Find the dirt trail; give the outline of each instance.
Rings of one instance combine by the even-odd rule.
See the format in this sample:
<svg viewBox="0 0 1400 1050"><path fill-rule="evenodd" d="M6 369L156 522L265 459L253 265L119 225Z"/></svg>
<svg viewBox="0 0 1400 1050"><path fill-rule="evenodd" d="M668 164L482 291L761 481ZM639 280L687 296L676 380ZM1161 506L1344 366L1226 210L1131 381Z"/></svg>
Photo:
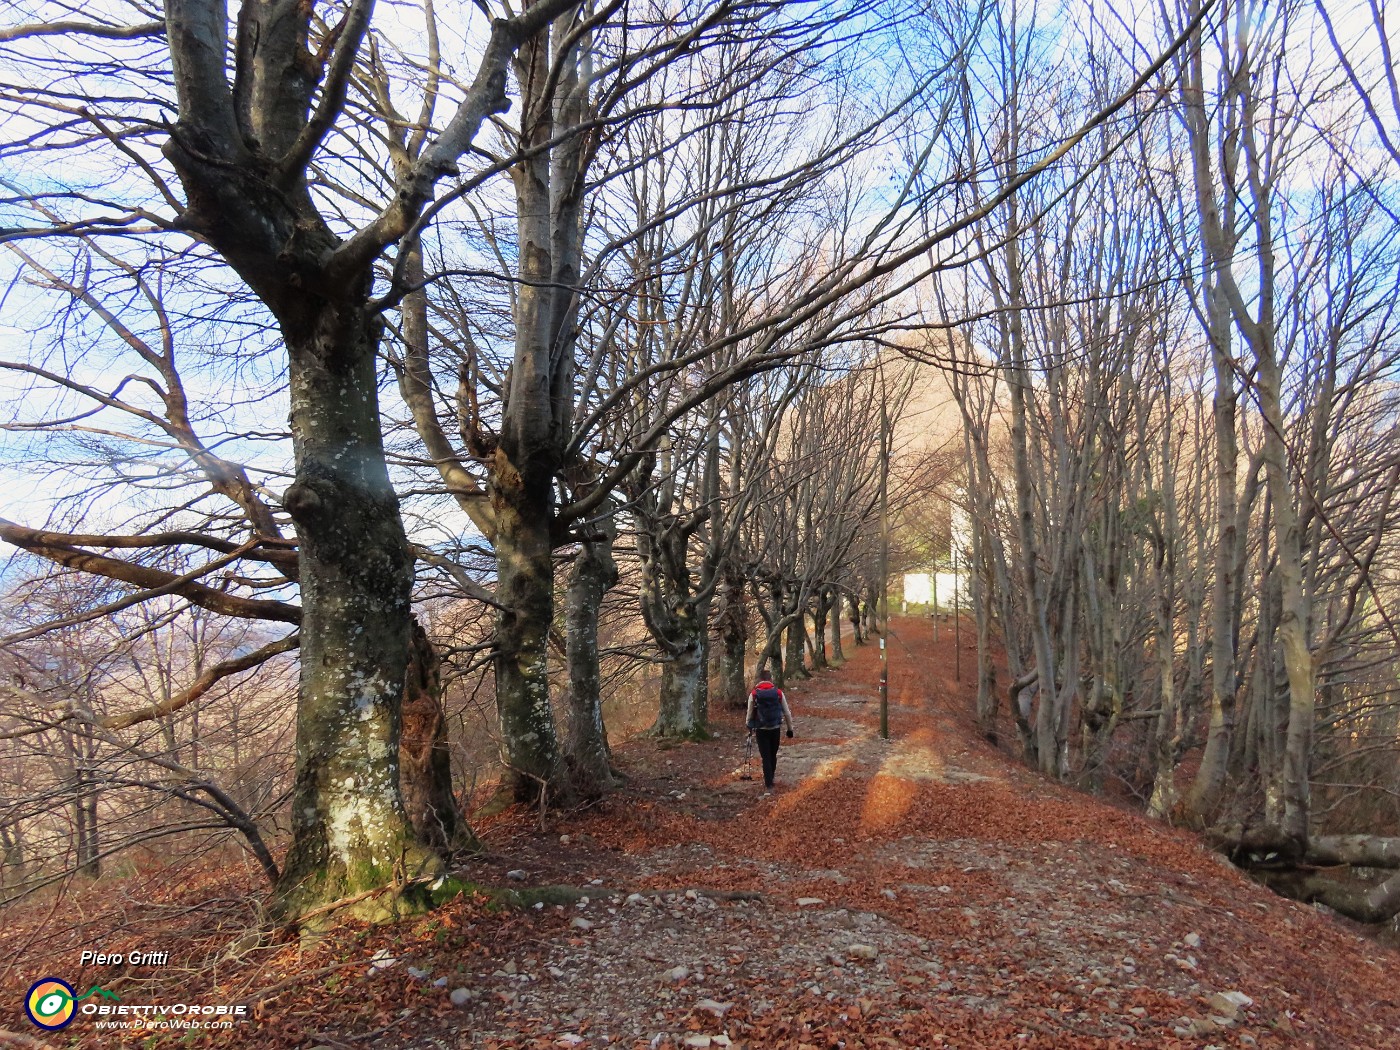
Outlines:
<svg viewBox="0 0 1400 1050"><path fill-rule="evenodd" d="M798 737L781 749L776 794L763 798L761 781L743 780L742 714L715 711L716 740L670 747L641 737L617 749L627 783L604 803L571 815L508 811L479 827L489 852L460 873L487 886L565 886L522 911L466 896L421 919L390 927L342 930L318 946L274 945L210 967L191 963L118 990L159 1000L247 1002L253 1019L229 1034L158 1036L149 1045L343 1048L724 1048L823 1050L870 1047L1049 1048L1400 1048L1395 953L1316 910L1276 898L1200 847L1193 837L1044 780L975 736L972 723L972 652L965 652L963 682L954 681L951 631L913 618L896 621L891 651L891 741L877 737L878 649L856 648L845 667L790 686ZM148 896L173 959L218 958L253 908L248 903L211 908L208 885ZM75 1025L58 1045L107 1046L111 1038ZM0 1029L23 1026L0 1007ZM27 957L39 942L32 929L23 940Z"/></svg>
<svg viewBox="0 0 1400 1050"><path fill-rule="evenodd" d="M556 835L516 838L500 857L535 882L602 883L589 904L541 908L571 922L566 931L511 959L514 975L483 967L462 1045L849 1047L1398 1047L1400 1015L1392 977L1396 955L1315 910L1277 899L1201 848L1194 838L1041 779L975 737L971 725L971 653L964 657L964 684L953 682L950 629L935 644L929 620L905 619L892 643L891 741L878 738L876 647L858 648L846 666L790 688L799 736L781 750L776 795L761 799L761 782L741 780L743 732L737 714L720 712L718 741L663 750L642 739L620 751L629 785L605 806L573 820Z"/></svg>

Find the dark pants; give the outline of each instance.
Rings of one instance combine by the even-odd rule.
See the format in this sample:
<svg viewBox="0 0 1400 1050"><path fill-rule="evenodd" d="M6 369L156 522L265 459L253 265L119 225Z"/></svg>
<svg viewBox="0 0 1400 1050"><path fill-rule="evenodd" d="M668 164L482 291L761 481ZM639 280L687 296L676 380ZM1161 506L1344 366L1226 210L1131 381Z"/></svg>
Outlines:
<svg viewBox="0 0 1400 1050"><path fill-rule="evenodd" d="M778 752L780 745L781 728L766 729L760 728L754 730L755 739L761 758L765 787L773 787Z"/></svg>

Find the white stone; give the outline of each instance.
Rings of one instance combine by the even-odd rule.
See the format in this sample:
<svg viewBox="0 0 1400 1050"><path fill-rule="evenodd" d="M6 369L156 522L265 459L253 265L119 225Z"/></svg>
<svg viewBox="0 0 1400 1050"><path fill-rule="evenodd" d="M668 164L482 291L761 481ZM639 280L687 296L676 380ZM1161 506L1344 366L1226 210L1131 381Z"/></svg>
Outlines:
<svg viewBox="0 0 1400 1050"><path fill-rule="evenodd" d="M508 879L519 881L526 880L527 874L523 869L513 869L506 873Z"/></svg>
<svg viewBox="0 0 1400 1050"><path fill-rule="evenodd" d="M689 976L690 972L687 967L680 965L668 970L663 973L663 980L673 983L683 980Z"/></svg>
<svg viewBox="0 0 1400 1050"><path fill-rule="evenodd" d="M823 899L812 897L801 897L796 900L796 905L800 908L820 906L825 903Z"/></svg>
<svg viewBox="0 0 1400 1050"><path fill-rule="evenodd" d="M1206 1007L1210 1015L1210 1019L1219 1025L1231 1025L1239 1019L1241 1009L1247 1005L1252 1005L1252 1000L1240 993L1214 993L1205 1000Z"/></svg>
<svg viewBox="0 0 1400 1050"><path fill-rule="evenodd" d="M1201 944L1201 936L1197 933L1193 932L1186 935L1183 942L1186 947L1193 949L1199 948Z"/></svg>
<svg viewBox="0 0 1400 1050"><path fill-rule="evenodd" d="M468 989L459 987L453 990L450 994L449 998L453 1005L460 1007L468 1003L472 997L472 993Z"/></svg>
<svg viewBox="0 0 1400 1050"><path fill-rule="evenodd" d="M392 967L397 964L398 960L390 955L388 949L378 949L371 958L368 974L372 975L378 972Z"/></svg>
<svg viewBox="0 0 1400 1050"><path fill-rule="evenodd" d="M698 1001L696 1005L696 1009L712 1013L717 1017L721 1018L735 1005L731 1002L719 1002L709 998L705 998Z"/></svg>
<svg viewBox="0 0 1400 1050"><path fill-rule="evenodd" d="M709 1035L693 1034L685 1037L683 1041L683 1046L697 1050L708 1050L712 1045L712 1039Z"/></svg>
<svg viewBox="0 0 1400 1050"><path fill-rule="evenodd" d="M851 944L846 950L846 956L854 960L873 961L878 957L878 951L875 947L865 944Z"/></svg>
<svg viewBox="0 0 1400 1050"><path fill-rule="evenodd" d="M588 920L581 917L575 917L571 923L571 927L582 931L586 931L593 928L593 923Z"/></svg>

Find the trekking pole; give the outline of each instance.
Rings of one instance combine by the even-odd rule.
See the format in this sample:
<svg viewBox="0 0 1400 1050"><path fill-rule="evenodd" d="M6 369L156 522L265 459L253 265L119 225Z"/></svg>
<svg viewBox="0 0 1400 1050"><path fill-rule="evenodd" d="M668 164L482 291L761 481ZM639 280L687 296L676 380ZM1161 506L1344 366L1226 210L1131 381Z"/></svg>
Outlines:
<svg viewBox="0 0 1400 1050"><path fill-rule="evenodd" d="M745 760L745 765L744 770L740 777L741 780L749 781L753 780L752 760L754 739L752 730L749 730L746 737Z"/></svg>

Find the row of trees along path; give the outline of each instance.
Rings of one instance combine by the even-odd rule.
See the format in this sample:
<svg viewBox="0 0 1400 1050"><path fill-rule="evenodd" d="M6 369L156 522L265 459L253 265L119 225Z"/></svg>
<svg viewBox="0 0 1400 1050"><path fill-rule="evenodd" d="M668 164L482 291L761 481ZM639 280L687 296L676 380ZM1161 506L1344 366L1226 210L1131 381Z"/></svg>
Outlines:
<svg viewBox="0 0 1400 1050"><path fill-rule="evenodd" d="M849 646L850 661L791 689L798 734L781 752L777 793L762 798L761 780L744 780L742 715L718 711L716 740L675 745L640 736L615 753L629 779L603 803L569 814L516 806L479 825L487 852L469 866L483 886L519 888L503 897L467 896L409 924L335 930L316 946L275 946L193 972L168 975L183 996L216 995L253 1004L261 1046L356 1046L375 1038L406 1047L1121 1047L1383 1047L1400 1045L1400 1007L1393 993L1394 954L1345 921L1276 896L1245 878L1190 835L1047 780L981 740L976 730L970 654L957 681L952 625L897 619L891 635L891 740L878 738L878 648ZM208 888L184 883L153 895L169 947L186 960L227 949L229 916L205 908L181 945L169 944L183 895L202 900ZM6 935L31 957L40 947L18 927ZM133 948L148 931L128 926Z"/></svg>

